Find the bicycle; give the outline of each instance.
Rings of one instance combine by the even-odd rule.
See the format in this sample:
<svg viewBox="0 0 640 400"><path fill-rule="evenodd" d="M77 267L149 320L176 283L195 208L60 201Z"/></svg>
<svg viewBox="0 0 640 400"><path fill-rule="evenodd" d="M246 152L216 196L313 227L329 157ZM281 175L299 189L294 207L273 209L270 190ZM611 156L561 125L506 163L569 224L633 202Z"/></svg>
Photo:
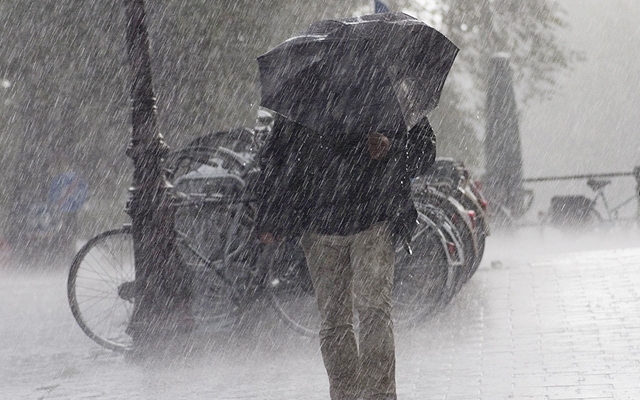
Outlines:
<svg viewBox="0 0 640 400"><path fill-rule="evenodd" d="M604 192L604 188L611 184L612 180L600 180L593 178L588 178L587 184L596 194L591 203L593 212L597 214L596 218L599 222L604 220L595 208L599 199L601 200L603 207L606 212L606 221L613 223L621 221L619 214L620 210L638 199L637 194L632 195L618 204L611 206L607 200Z"/></svg>
<svg viewBox="0 0 640 400"><path fill-rule="evenodd" d="M461 234L463 244L466 254L466 266L459 271L461 276L456 281L458 285L457 291L470 279L477 270L484 254L486 239L490 232L487 219L487 204L475 182L470 179L470 175L463 164L448 158L438 158L428 173L413 180L413 186L415 197L418 201L425 201L438 206L448 214L449 218Z"/></svg>
<svg viewBox="0 0 640 400"><path fill-rule="evenodd" d="M220 329L231 328L239 316L260 299L266 299L275 308L282 320L298 332L308 335L316 335L319 325L314 293L303 257L294 242L287 242L270 249L257 244L252 238L255 209L250 198L243 198L245 188L257 171L250 157L225 148L190 147L173 152L168 158L167 167L176 192L176 243L185 267L193 273L193 312L200 323ZM67 285L68 297L73 315L87 336L105 348L122 352L128 351L134 345L125 331L135 303L133 245L130 227L125 226L98 235L85 244L75 257L70 270ZM456 271L464 262L464 253L459 235L453 225L432 206L423 206L414 235L417 252L409 261L401 248L397 264L394 316L400 325L409 325L447 304L454 295Z"/></svg>
<svg viewBox="0 0 640 400"><path fill-rule="evenodd" d="M550 207L547 213L541 213L541 219L542 225L549 225L564 229L606 228L611 227L623 221L619 216L620 210L637 200L637 195L635 194L625 199L618 204L611 206L608 201L604 192L604 188L611 184L612 180L605 180L593 178L588 178L586 184L596 195L592 198L582 195L556 196L552 197ZM602 204L601 208L606 212L605 217L597 210L598 204Z"/></svg>

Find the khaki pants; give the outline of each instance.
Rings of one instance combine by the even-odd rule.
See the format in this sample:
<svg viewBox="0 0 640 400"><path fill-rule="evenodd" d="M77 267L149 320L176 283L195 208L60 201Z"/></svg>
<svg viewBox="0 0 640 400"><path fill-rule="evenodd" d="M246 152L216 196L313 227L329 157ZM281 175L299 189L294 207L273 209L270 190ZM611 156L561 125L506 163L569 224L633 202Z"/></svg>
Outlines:
<svg viewBox="0 0 640 400"><path fill-rule="evenodd" d="M323 321L320 333L320 342L323 359L328 374L331 400L373 399L396 400L395 373L395 351L391 313L391 297L393 285L394 261L394 249L389 229L386 223L378 223L371 228L357 234L348 236L334 236L306 233L301 240L316 293L320 313ZM357 341L353 323L354 305L359 317L359 336Z"/></svg>

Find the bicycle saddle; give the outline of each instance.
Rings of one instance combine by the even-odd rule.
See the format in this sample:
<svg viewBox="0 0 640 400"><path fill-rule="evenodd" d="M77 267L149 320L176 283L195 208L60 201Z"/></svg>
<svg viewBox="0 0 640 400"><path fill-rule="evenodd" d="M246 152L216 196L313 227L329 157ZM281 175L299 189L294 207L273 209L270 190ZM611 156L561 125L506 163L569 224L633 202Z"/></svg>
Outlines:
<svg viewBox="0 0 640 400"><path fill-rule="evenodd" d="M587 179L587 184L593 191L597 191L605 187L611 183L613 181L609 180L599 180L592 178Z"/></svg>

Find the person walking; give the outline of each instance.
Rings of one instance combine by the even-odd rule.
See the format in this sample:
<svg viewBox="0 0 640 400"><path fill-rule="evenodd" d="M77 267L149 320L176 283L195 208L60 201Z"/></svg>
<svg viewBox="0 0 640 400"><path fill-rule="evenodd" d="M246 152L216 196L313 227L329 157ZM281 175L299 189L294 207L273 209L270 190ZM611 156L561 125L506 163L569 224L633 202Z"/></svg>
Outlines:
<svg viewBox="0 0 640 400"><path fill-rule="evenodd" d="M261 171L256 189L260 199L257 217L257 232L262 243L298 239L303 249L314 288L321 317L320 346L330 385L331 400L379 399L388 400L396 399L394 334L391 315L395 248L404 245L408 247L417 216L411 197L410 178L425 172L435 159L435 136L427 118L423 118L408 132L401 116L378 119L377 124L327 124L322 131L308 134L309 128L276 114L273 130L259 156ZM358 317L358 329L354 329L354 308Z"/></svg>

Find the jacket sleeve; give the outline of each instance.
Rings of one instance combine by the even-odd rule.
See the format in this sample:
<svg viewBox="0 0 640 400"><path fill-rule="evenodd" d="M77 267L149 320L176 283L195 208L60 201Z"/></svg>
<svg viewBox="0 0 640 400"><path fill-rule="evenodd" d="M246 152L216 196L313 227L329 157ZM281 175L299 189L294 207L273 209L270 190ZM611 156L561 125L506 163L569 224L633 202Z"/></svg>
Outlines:
<svg viewBox="0 0 640 400"><path fill-rule="evenodd" d="M422 175L428 170L435 161L436 153L436 137L426 116L420 121L402 138L393 142L390 151L392 155L391 162L397 157L397 165L401 170L400 179L395 187L396 193L392 196L391 208L389 218L392 225L393 235L397 245L403 243L408 249L411 241L411 237L416 225L417 213L411 193L410 178Z"/></svg>
<svg viewBox="0 0 640 400"><path fill-rule="evenodd" d="M409 131L406 153L407 163L407 171L410 177L415 177L425 174L434 162L436 157L436 136L426 116L424 117Z"/></svg>

